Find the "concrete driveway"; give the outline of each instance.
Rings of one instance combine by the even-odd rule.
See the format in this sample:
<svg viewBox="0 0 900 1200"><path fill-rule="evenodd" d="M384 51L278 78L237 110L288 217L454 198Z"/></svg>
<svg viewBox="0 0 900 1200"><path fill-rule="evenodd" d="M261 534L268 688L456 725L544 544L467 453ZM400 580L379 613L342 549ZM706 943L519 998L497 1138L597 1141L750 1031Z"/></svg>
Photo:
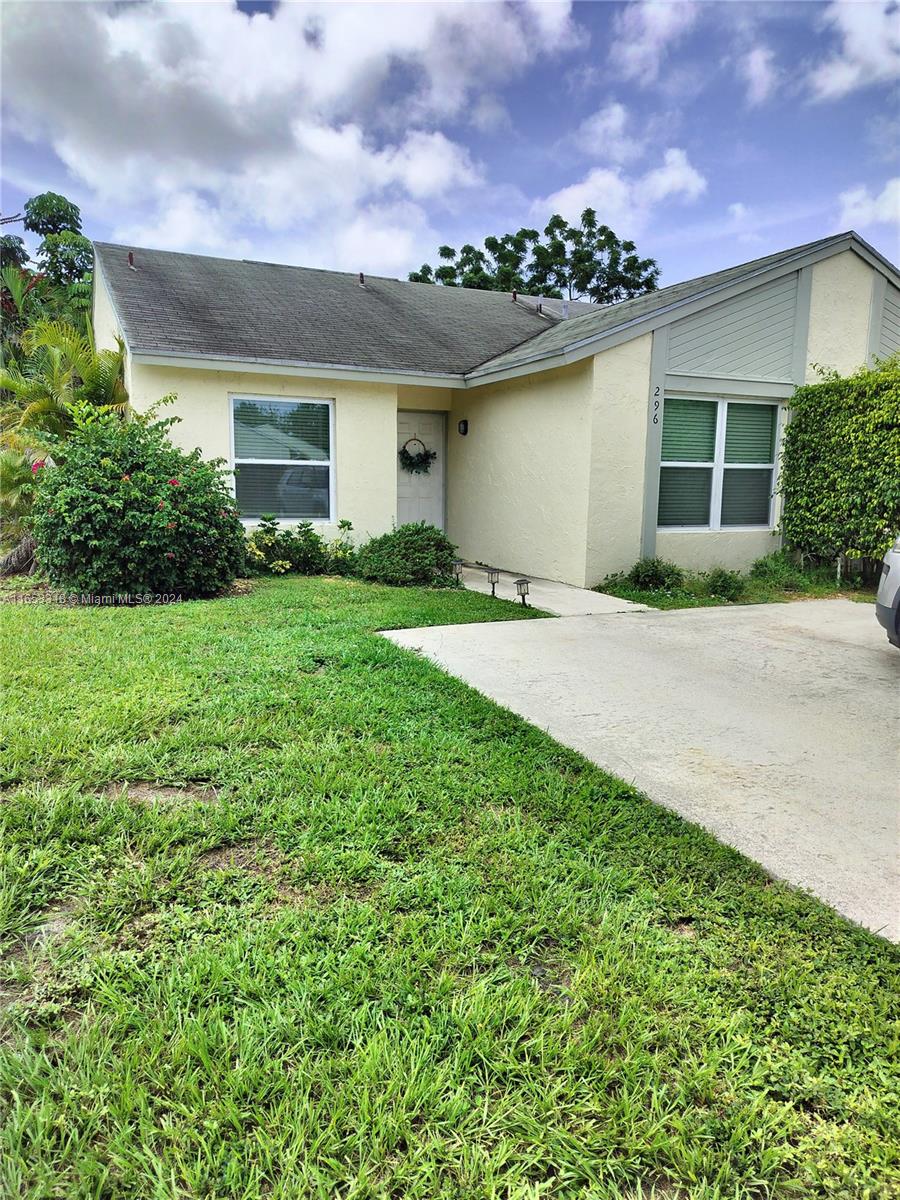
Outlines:
<svg viewBox="0 0 900 1200"><path fill-rule="evenodd" d="M397 644L423 652L441 666L615 774L747 854L777 876L812 891L854 921L900 941L898 714L900 654L888 645L869 605L841 599L672 611L644 611L398 631L388 634Z"/></svg>

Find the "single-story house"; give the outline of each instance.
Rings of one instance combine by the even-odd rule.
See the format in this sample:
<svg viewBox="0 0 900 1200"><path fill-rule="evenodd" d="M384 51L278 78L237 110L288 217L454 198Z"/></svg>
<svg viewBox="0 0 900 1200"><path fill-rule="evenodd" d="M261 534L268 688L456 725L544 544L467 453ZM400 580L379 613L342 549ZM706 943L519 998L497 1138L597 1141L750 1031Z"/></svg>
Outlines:
<svg viewBox="0 0 900 1200"><path fill-rule="evenodd" d="M900 349L900 277L896 268L854 232L846 232L605 307L344 273L97 243L93 319L98 345L111 346L119 333L127 347L127 387L137 411L174 391L177 442L229 463L239 508L249 524L270 511L288 521L311 519L328 536L349 518L359 539L417 519L444 527L466 559L585 587L654 553L689 567L744 567L778 545L777 467L785 404L796 385L816 378L817 365L845 373ZM402 446L438 455L427 472L409 473L398 462Z"/></svg>

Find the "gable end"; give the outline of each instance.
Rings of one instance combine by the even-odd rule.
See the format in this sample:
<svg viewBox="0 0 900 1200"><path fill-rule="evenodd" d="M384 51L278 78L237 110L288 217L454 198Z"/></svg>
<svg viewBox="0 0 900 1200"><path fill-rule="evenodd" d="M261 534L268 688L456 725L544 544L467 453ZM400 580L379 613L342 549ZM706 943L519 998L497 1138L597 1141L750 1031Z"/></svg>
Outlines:
<svg viewBox="0 0 900 1200"><path fill-rule="evenodd" d="M669 337L668 371L678 374L784 381L791 381L794 355L795 318L798 290L798 273L793 273L671 324Z"/></svg>
<svg viewBox="0 0 900 1200"><path fill-rule="evenodd" d="M884 297L881 327L877 350L878 358L886 358L900 351L900 290L888 284Z"/></svg>

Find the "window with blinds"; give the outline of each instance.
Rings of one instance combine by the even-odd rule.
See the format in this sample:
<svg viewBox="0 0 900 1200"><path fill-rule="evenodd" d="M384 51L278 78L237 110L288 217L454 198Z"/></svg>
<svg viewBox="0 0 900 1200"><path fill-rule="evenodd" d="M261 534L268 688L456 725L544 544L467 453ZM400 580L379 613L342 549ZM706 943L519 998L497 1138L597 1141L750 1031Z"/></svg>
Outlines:
<svg viewBox="0 0 900 1200"><path fill-rule="evenodd" d="M658 511L658 524L662 527L701 528L715 529L748 526L771 526L777 431L777 406L773 404L666 397L664 405Z"/></svg>
<svg viewBox="0 0 900 1200"><path fill-rule="evenodd" d="M332 487L332 407L329 401L307 401L244 397L233 397L232 409L236 500L242 516L253 518L271 514L281 518L330 519Z"/></svg>

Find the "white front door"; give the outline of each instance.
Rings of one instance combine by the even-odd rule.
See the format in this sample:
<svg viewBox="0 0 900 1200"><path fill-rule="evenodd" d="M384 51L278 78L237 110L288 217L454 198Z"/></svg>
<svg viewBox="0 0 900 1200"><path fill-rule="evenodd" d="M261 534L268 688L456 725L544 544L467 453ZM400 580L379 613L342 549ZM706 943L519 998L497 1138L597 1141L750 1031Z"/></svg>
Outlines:
<svg viewBox="0 0 900 1200"><path fill-rule="evenodd" d="M438 412L398 411L398 450L412 439L418 439L428 450L436 452L437 458L433 460L427 473L409 473L397 462L397 524L424 521L440 529L444 527L445 434L445 413ZM413 453L421 452L422 447L415 442L407 448Z"/></svg>

